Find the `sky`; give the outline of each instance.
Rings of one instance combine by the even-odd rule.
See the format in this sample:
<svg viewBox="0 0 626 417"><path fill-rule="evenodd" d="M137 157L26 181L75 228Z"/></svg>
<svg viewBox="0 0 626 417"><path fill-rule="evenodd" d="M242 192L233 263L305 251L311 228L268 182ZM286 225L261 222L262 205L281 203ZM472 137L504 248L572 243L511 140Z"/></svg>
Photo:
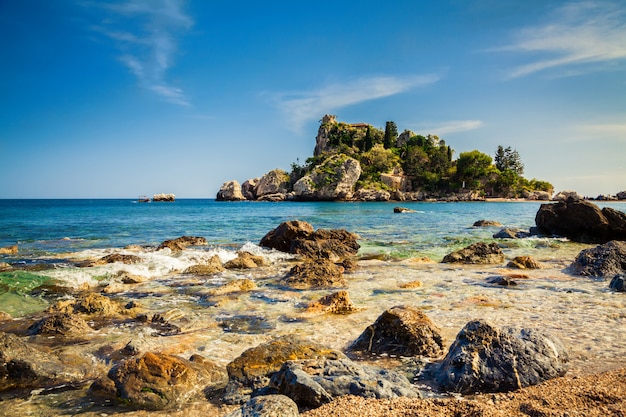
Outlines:
<svg viewBox="0 0 626 417"><path fill-rule="evenodd" d="M383 129L387 120L396 122L399 131L438 135L458 154L475 149L493 156L499 145L517 150L525 166L524 176L552 182L556 191L573 190L591 197L626 190L626 1L477 0L303 1L179 0L0 0L0 198L127 198L171 192L179 198L214 198L221 185L228 180L246 181L276 168L290 171L292 163L302 163L313 154L319 121L328 113L347 123L366 122Z"/></svg>

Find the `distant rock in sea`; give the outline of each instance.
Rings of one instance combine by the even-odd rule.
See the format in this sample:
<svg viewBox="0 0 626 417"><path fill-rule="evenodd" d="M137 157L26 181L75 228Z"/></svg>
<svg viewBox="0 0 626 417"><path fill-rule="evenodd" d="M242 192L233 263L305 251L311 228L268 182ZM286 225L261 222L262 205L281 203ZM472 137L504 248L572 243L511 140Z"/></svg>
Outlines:
<svg viewBox="0 0 626 417"><path fill-rule="evenodd" d="M175 197L176 198L174 194L166 194L162 193L160 194L154 194L153 197L152 201L157 202L171 202L175 201Z"/></svg>

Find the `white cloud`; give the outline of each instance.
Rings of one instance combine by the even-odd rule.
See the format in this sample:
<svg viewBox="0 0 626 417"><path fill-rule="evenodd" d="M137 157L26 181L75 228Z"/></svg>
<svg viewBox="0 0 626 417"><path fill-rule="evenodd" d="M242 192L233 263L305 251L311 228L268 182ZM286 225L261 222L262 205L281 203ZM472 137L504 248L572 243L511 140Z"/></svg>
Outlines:
<svg viewBox="0 0 626 417"><path fill-rule="evenodd" d="M462 132L473 130L483 127L485 125L483 121L479 120L454 120L450 121L447 121L437 125L431 127L416 129L422 131L439 136L446 135L446 134Z"/></svg>
<svg viewBox="0 0 626 417"><path fill-rule="evenodd" d="M368 77L342 83L337 83L324 86L318 89L298 92L288 92L272 94L272 98L276 106L286 114L294 130L298 130L308 121L319 119L320 115L334 112L341 108L366 101L390 96L405 92L414 88L431 84L440 80L438 75L420 75L418 76L396 77Z"/></svg>
<svg viewBox="0 0 626 417"><path fill-rule="evenodd" d="M87 7L97 7L108 12L107 18L99 25L91 27L93 30L114 41L121 53L120 60L137 78L142 87L155 93L166 101L179 105L186 106L190 104L183 90L170 84L166 78L167 71L172 67L174 58L177 52L176 36L182 30L189 29L193 24L193 20L182 11L183 0L128 0L122 3L87 3Z"/></svg>
<svg viewBox="0 0 626 417"><path fill-rule="evenodd" d="M515 78L554 68L577 66L585 66L586 70L597 69L592 64L606 64L626 59L626 9L618 2L584 1L565 5L555 10L549 21L541 25L526 28L519 31L514 35L514 42L495 51L505 51L522 52L541 57L511 70L510 77ZM572 75L571 71L567 70L560 75ZM574 73L581 73L580 69Z"/></svg>
<svg viewBox="0 0 626 417"><path fill-rule="evenodd" d="M585 131L591 133L606 136L621 136L622 140L626 140L626 123L618 124L620 123L608 123L606 124L595 124L581 125L580 128Z"/></svg>

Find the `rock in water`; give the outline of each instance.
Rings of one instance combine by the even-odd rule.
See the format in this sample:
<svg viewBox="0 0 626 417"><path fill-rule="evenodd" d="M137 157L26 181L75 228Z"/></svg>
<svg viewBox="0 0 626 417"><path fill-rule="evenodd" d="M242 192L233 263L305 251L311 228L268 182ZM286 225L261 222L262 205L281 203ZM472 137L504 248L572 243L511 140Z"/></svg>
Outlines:
<svg viewBox="0 0 626 417"><path fill-rule="evenodd" d="M246 403L239 409L228 414L224 417L297 417L300 415L297 404L291 399L284 395L264 395L262 396L254 397Z"/></svg>
<svg viewBox="0 0 626 417"><path fill-rule="evenodd" d="M350 347L349 350L380 354L385 353L404 356L417 356L438 357L443 351L443 341L440 331L422 311L411 307L397 306L383 312L374 323L365 330Z"/></svg>
<svg viewBox="0 0 626 417"><path fill-rule="evenodd" d="M626 242L616 241L611 241L607 243L593 248L582 250L570 267L576 274L585 276L600 277L610 277L618 274L622 274L626 273Z"/></svg>
<svg viewBox="0 0 626 417"><path fill-rule="evenodd" d="M614 290L618 292L626 292L626 275L620 274L622 275L616 275L611 281L609 287Z"/></svg>
<svg viewBox="0 0 626 417"><path fill-rule="evenodd" d="M478 242L455 252L449 254L444 257L442 261L444 263L484 264L495 264L504 262L505 257L499 246L495 243L488 243Z"/></svg>
<svg viewBox="0 0 626 417"><path fill-rule="evenodd" d="M406 377L399 373L372 366L358 364L346 358L338 360L314 359L308 360L288 361L283 364L281 368L271 379L270 386L279 393L288 396L301 407L310 408L315 408L329 402L334 398L346 395L355 395L364 397L381 399L401 397L420 398L419 391L410 383Z"/></svg>
<svg viewBox="0 0 626 417"><path fill-rule="evenodd" d="M242 193L242 188L238 181L232 180L234 181L229 181L223 184L218 192L216 197L216 201L241 201L246 199Z"/></svg>
<svg viewBox="0 0 626 417"><path fill-rule="evenodd" d="M535 329L507 327L498 328L482 320L477 320L468 323L458 334L448 353L436 371L436 381L445 390L463 393L486 392L505 392L540 383L564 375L568 368L568 355L563 345L557 338Z"/></svg>

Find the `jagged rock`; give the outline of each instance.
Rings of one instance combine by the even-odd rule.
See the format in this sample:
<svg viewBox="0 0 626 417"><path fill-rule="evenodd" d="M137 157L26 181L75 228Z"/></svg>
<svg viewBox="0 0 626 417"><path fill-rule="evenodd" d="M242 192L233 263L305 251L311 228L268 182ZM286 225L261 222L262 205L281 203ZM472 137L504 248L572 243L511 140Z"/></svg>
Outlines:
<svg viewBox="0 0 626 417"><path fill-rule="evenodd" d="M304 262L293 267L281 281L283 283L291 288L300 289L315 289L328 288L345 287L347 284L343 277L343 268L326 259L319 259L313 260L309 259Z"/></svg>
<svg viewBox="0 0 626 417"><path fill-rule="evenodd" d="M284 395L264 395L262 396L254 397L243 405L238 409L226 415L225 417L297 417L300 415L297 404L291 399Z"/></svg>
<svg viewBox="0 0 626 417"><path fill-rule="evenodd" d="M480 221L476 221L473 225L473 227L501 227L502 225L500 222L491 220L478 220Z"/></svg>
<svg viewBox="0 0 626 417"><path fill-rule="evenodd" d="M262 176L258 184L254 190L254 193L257 197L257 199L266 195L279 194L285 194L289 192L290 184L290 176L286 171L279 169L275 169Z"/></svg>
<svg viewBox="0 0 626 417"><path fill-rule="evenodd" d="M541 232L551 235L564 236L574 241L584 243L605 243L611 240L626 240L626 214L609 207L601 209L594 204L584 200L577 200L569 197L568 201L551 204L542 204L536 215L535 221L538 228Z"/></svg>
<svg viewBox="0 0 626 417"><path fill-rule="evenodd" d="M257 196L255 192L256 187L257 187L260 180L260 178L252 178L254 179L249 179L245 181L244 182L241 186L241 189L243 197L248 200L256 200Z"/></svg>
<svg viewBox="0 0 626 417"><path fill-rule="evenodd" d="M91 293L81 296L74 300L61 300L46 309L44 312L54 314L74 314L78 313L95 316L114 316L120 314L130 313L132 309L128 309L120 303L112 300L108 297L97 293Z"/></svg>
<svg viewBox="0 0 626 417"><path fill-rule="evenodd" d="M460 250L449 254L444 257L442 261L444 263L484 264L495 264L504 262L504 255L499 246L495 243L488 243L478 242Z"/></svg>
<svg viewBox="0 0 626 417"><path fill-rule="evenodd" d="M225 284L217 288L208 291L207 295L211 296L215 296L229 294L235 292L250 291L256 288L256 284L249 279L245 278L243 279L236 279Z"/></svg>
<svg viewBox="0 0 626 417"><path fill-rule="evenodd" d="M481 320L470 322L460 331L445 358L436 371L436 381L445 390L462 393L485 392L505 392L540 383L564 375L568 368L568 354L563 345L557 338L536 329L507 327L499 328Z"/></svg>
<svg viewBox="0 0 626 417"><path fill-rule="evenodd" d="M533 258L529 256L518 256L508 263L506 267L521 269L540 269L542 265Z"/></svg>
<svg viewBox="0 0 626 417"><path fill-rule="evenodd" d="M66 314L55 314L45 317L31 325L28 329L28 334L33 335L38 335L36 334L70 337L84 337L87 333L91 332L90 326L80 317L74 314Z"/></svg>
<svg viewBox="0 0 626 417"><path fill-rule="evenodd" d="M260 246L271 248L284 252L290 253L292 242L297 239L306 239L314 232L313 225L303 221L294 220L281 223L278 227L267 233L260 241Z"/></svg>
<svg viewBox="0 0 626 417"><path fill-rule="evenodd" d="M114 253L103 257L96 260L90 260L78 263L77 266L82 267L87 267L100 266L112 263L134 264L139 263L143 260L141 257L134 255Z"/></svg>
<svg viewBox="0 0 626 417"><path fill-rule="evenodd" d="M565 190L558 193L553 196L552 200L557 201L566 201L571 198L575 200L582 200L585 198L579 194L575 191L569 190Z"/></svg>
<svg viewBox="0 0 626 417"><path fill-rule="evenodd" d="M4 247L0 248L0 254L17 254L18 252L18 245L11 245L13 246Z"/></svg>
<svg viewBox="0 0 626 417"><path fill-rule="evenodd" d="M224 183L221 187L217 194L216 199L218 201L240 201L246 199L243 194L241 185L237 181L233 180Z"/></svg>
<svg viewBox="0 0 626 417"><path fill-rule="evenodd" d="M282 364L289 360L324 358L329 359L342 359L347 357L339 351L331 349L316 343L307 341L293 335L289 335L273 339L268 342L247 350L227 365L229 381L224 400L228 404L242 403L248 400L251 393L255 390L263 388L269 383L271 376L281 368Z"/></svg>
<svg viewBox="0 0 626 417"><path fill-rule="evenodd" d="M347 291L342 290L323 297L316 301L311 303L307 307L307 311L312 312L318 311L335 314L349 314L361 310L361 308L356 307L352 302Z"/></svg>
<svg viewBox="0 0 626 417"><path fill-rule="evenodd" d="M570 267L576 274L585 276L598 277L609 277L620 274L626 273L626 242L618 241L612 241L596 247L583 250L578 254L575 260Z"/></svg>
<svg viewBox="0 0 626 417"><path fill-rule="evenodd" d="M152 410L174 409L181 406L194 397L200 395L209 388L216 389L225 386L227 379L227 375L224 369L199 355L194 355L188 360L176 356L159 353L148 352L138 358L131 358L116 365L109 371L108 376L115 384L117 399L134 408Z"/></svg>
<svg viewBox="0 0 626 417"><path fill-rule="evenodd" d="M391 193L385 190L376 189L368 188L361 188L356 191L351 199L358 201L389 201L391 198Z"/></svg>
<svg viewBox="0 0 626 417"><path fill-rule="evenodd" d="M261 256L254 255L250 253L245 251L238 252L237 257L225 263L224 266L227 269L251 269L267 265L266 259Z"/></svg>
<svg viewBox="0 0 626 417"><path fill-rule="evenodd" d="M618 292L626 292L626 275L622 274L613 277L610 283L609 288Z"/></svg>
<svg viewBox="0 0 626 417"><path fill-rule="evenodd" d="M218 255L214 255L208 260L206 264L201 264L193 265L187 268L183 272L183 274L208 275L216 274L225 270L225 269Z"/></svg>
<svg viewBox="0 0 626 417"><path fill-rule="evenodd" d="M302 408L316 408L340 396L351 395L381 399L402 397L415 398L421 398L418 390L400 373L372 366L359 364L346 358L337 360L319 359L291 360L284 363L279 371L272 376L269 387L284 395L288 396Z"/></svg>
<svg viewBox="0 0 626 417"><path fill-rule="evenodd" d="M46 353L23 341L19 337L9 333L0 333L0 391L15 388L34 388L51 386L59 384L76 382L86 376L80 372L70 369L54 355Z"/></svg>
<svg viewBox="0 0 626 417"><path fill-rule="evenodd" d="M349 350L367 353L382 354L384 353L403 356L415 356L438 357L443 351L443 340L439 329L422 311L412 307L402 306L396 306L387 310L380 315L373 325L369 326L365 330L350 347Z"/></svg>
<svg viewBox="0 0 626 417"><path fill-rule="evenodd" d="M294 184L293 189L297 199L306 200L347 200L351 198L353 194L355 185L361 174L361 167L359 162L355 159L342 154L337 154L329 157L321 164L317 166L307 175L301 178Z"/></svg>
<svg viewBox="0 0 626 417"><path fill-rule="evenodd" d="M518 239L528 237L531 235L527 232L520 229L514 228L503 228L498 232L493 235L493 238L500 239Z"/></svg>
<svg viewBox="0 0 626 417"><path fill-rule="evenodd" d="M185 250L184 249L189 246L203 246L208 245L207 240L203 237L186 236L182 236L172 240L167 240L161 243L157 248L157 250L168 248L173 252Z"/></svg>

